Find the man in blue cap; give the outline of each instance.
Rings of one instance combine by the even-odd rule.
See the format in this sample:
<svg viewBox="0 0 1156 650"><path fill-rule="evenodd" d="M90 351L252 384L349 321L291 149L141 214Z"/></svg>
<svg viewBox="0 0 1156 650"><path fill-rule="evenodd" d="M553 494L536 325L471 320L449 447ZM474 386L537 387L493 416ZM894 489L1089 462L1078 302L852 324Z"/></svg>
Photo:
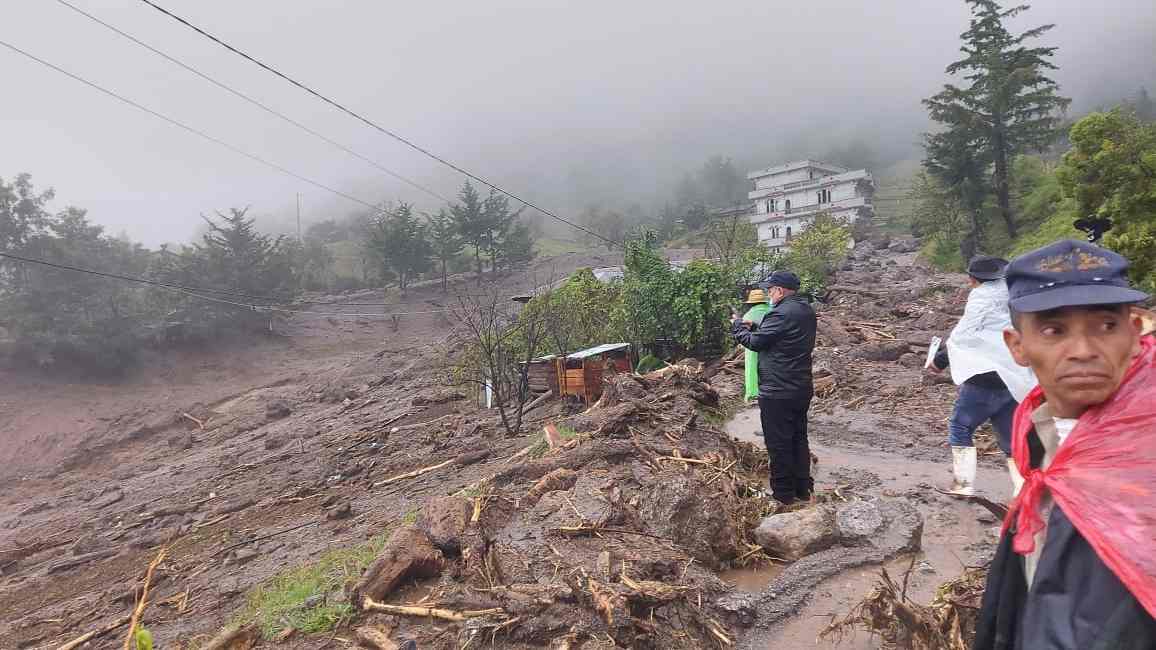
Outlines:
<svg viewBox="0 0 1156 650"><path fill-rule="evenodd" d="M1017 257L1006 270L1013 327L1004 331L1005 342L1016 362L1033 370L1040 384L1021 403L1013 423L1012 452L1019 478L996 556L991 565L979 615L974 647L978 650L1156 649L1156 410L1156 341L1142 334L1141 318L1132 306L1148 297L1128 284L1126 260L1116 253L1085 242L1062 241Z"/></svg>
<svg viewBox="0 0 1156 650"><path fill-rule="evenodd" d="M761 423L771 467L770 485L774 499L783 507L811 499L814 484L810 472L810 453L807 435L807 415L813 394L812 355L815 344L817 327L816 315L805 296L797 293L801 283L798 276L791 271L775 271L766 281L768 297L773 308L756 327L735 315L732 330L736 343L758 353L759 403Z"/></svg>

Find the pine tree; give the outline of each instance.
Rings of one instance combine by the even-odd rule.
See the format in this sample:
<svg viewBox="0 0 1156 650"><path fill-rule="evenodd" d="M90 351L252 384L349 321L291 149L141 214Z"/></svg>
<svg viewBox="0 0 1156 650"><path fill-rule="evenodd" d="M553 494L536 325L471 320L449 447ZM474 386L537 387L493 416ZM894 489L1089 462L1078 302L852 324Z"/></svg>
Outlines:
<svg viewBox="0 0 1156 650"><path fill-rule="evenodd" d="M442 280L443 293L448 292L447 273L448 263L463 251L464 243L460 235L452 214L443 209L435 215L428 217L428 230L433 258L440 264Z"/></svg>
<svg viewBox="0 0 1156 650"><path fill-rule="evenodd" d="M1070 99L1058 95L1058 84L1044 73L1057 67L1050 61L1057 47L1031 47L1024 45L1048 32L1055 25L1043 25L1016 35L1009 31L1005 22L1027 10L1029 4L1003 9L996 0L968 0L972 16L969 29L961 35L964 58L948 66L946 70L950 75L962 74L968 84L965 88L947 83L942 91L924 101L933 120L946 126L946 132L928 137L928 170L952 170L940 179L960 193L960 200L970 208L974 201L963 195L975 191L979 181L972 172L975 165L990 163L994 167L992 183L1000 215L1010 236L1016 237L1017 229L1011 206L1009 177L1011 162L1015 155L1031 149L1043 149L1055 139L1060 121L1058 114L1070 104ZM979 147L970 157L959 151L957 147Z"/></svg>
<svg viewBox="0 0 1156 650"><path fill-rule="evenodd" d="M379 215L371 224L366 245L379 261L385 277L391 274L395 277L402 292L406 292L412 280L430 268L431 246L427 236L426 226L419 221L413 211L412 206L403 202L396 207Z"/></svg>
<svg viewBox="0 0 1156 650"><path fill-rule="evenodd" d="M477 282L480 286L482 275L482 253L486 250L487 238L490 229L487 222L488 216L485 203L477 191L467 180L459 194L460 203L451 204L450 208L458 233L462 237L464 244L471 246L473 250L477 274Z"/></svg>

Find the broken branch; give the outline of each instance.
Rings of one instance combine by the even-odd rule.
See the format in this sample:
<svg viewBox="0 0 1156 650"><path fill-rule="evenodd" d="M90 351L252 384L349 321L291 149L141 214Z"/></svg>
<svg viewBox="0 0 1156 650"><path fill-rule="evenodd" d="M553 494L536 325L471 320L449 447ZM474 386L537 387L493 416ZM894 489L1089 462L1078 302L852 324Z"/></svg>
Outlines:
<svg viewBox="0 0 1156 650"><path fill-rule="evenodd" d="M148 601L148 594L153 574L156 568L164 558L168 549L163 547L160 551L149 565L146 572L140 596L136 606L131 616L128 635L126 636L124 644L124 650L131 650L136 629Z"/></svg>
<svg viewBox="0 0 1156 650"><path fill-rule="evenodd" d="M419 476L447 466L453 463L455 459L451 459L441 463L389 478L372 484L373 488L379 487L402 480Z"/></svg>
<svg viewBox="0 0 1156 650"><path fill-rule="evenodd" d="M104 635L126 624L128 624L131 618L130 616L124 616L115 620L104 627L84 634L62 645L58 646L56 650L73 650L85 644L89 641Z"/></svg>
<svg viewBox="0 0 1156 650"><path fill-rule="evenodd" d="M363 601L363 609L367 611L376 611L399 615L435 618L449 621L462 622L479 617L504 614L505 610L501 608L495 608L479 610L464 610L458 611L439 608L395 605L381 603L367 597Z"/></svg>

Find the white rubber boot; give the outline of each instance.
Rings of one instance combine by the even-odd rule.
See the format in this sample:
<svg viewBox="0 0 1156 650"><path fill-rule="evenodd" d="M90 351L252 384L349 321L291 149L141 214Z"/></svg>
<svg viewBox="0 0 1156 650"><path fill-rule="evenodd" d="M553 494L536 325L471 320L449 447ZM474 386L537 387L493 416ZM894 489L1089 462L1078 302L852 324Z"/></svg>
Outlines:
<svg viewBox="0 0 1156 650"><path fill-rule="evenodd" d="M1012 497L1017 496L1022 487L1024 480L1015 463L1014 459L1008 457L1007 461L1007 465L1012 483L1013 487Z"/></svg>
<svg viewBox="0 0 1156 650"><path fill-rule="evenodd" d="M966 447L952 446L953 458L953 468L954 482L950 493L966 496L973 496L975 491L974 487L977 469L977 451L974 446Z"/></svg>

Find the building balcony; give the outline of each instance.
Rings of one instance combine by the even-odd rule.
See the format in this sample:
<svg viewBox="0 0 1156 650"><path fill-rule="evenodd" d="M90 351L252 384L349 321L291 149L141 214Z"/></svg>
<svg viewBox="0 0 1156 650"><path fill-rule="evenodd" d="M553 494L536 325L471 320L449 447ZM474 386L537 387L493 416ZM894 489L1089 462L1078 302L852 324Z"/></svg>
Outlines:
<svg viewBox="0 0 1156 650"><path fill-rule="evenodd" d="M793 206L789 209L767 213L755 214L751 216L752 223L760 223L791 218L810 216L823 212L838 212L872 205L867 197L853 197L846 199L825 203L818 203L801 206Z"/></svg>
<svg viewBox="0 0 1156 650"><path fill-rule="evenodd" d="M864 179L872 180L871 174L863 169L849 172L835 174L809 179L805 179L761 189L754 190L748 193L748 199L753 200L780 195L790 191L796 191L813 186L836 185L846 183L854 183Z"/></svg>

